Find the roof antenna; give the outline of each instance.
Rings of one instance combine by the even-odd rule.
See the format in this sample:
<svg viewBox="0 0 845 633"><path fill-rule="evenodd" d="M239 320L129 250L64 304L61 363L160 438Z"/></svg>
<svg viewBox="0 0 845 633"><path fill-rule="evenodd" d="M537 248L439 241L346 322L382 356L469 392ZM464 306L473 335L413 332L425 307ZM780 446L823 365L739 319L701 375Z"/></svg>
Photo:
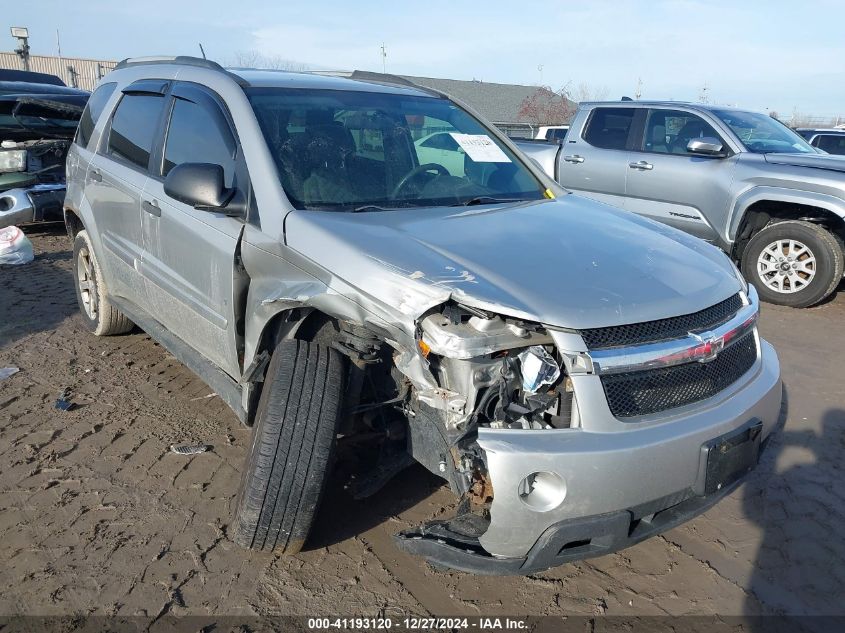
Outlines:
<svg viewBox="0 0 845 633"><path fill-rule="evenodd" d="M202 57L205 61L207 58L203 47L201 42L199 43L198 43L202 56Z"/></svg>

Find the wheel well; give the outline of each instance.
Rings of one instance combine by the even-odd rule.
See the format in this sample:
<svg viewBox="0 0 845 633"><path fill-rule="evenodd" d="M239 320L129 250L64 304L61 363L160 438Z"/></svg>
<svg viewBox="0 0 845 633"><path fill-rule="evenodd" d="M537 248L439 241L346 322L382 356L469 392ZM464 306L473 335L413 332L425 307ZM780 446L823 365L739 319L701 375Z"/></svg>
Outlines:
<svg viewBox="0 0 845 633"><path fill-rule="evenodd" d="M333 333L338 331L336 320L322 312L312 309L295 308L276 314L266 325L262 333L261 340L257 348L257 352L266 351L271 352L279 341L285 339L297 339L305 341L317 341L329 343Z"/></svg>
<svg viewBox="0 0 845 633"><path fill-rule="evenodd" d="M75 212L69 209L64 209L64 220L67 232L72 241L78 233L85 228L80 218L76 214Z"/></svg>
<svg viewBox="0 0 845 633"><path fill-rule="evenodd" d="M739 226L733 249L733 258L737 261L741 260L745 248L750 240L755 234L768 225L787 220L801 220L815 223L823 226L845 240L845 220L838 215L826 209L809 205L798 204L789 202L764 200L756 202L748 207Z"/></svg>

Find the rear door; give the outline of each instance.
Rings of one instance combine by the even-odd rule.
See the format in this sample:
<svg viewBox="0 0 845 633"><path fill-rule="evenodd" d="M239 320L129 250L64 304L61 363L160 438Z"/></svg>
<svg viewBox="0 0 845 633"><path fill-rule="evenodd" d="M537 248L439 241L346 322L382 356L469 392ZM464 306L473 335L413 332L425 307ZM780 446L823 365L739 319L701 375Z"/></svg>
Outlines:
<svg viewBox="0 0 845 633"><path fill-rule="evenodd" d="M559 182L565 187L586 197L624 208L630 144L635 135L635 116L638 109L630 107L600 106L592 109L582 130L570 130L561 148L558 166Z"/></svg>
<svg viewBox="0 0 845 633"><path fill-rule="evenodd" d="M126 298L144 308L146 296L145 285L140 273L143 245L140 211L141 194L148 178L148 170L153 145L164 110L166 82L141 81L130 85L124 90L101 140L99 151L92 158L86 174L85 194L90 206L102 244L101 262L107 269L107 276L112 294Z"/></svg>
<svg viewBox="0 0 845 633"><path fill-rule="evenodd" d="M665 223L712 242L718 241L718 233L714 226L724 226L733 174L738 156L733 154L721 158L687 153L689 140L706 137L717 138L728 151L729 145L710 123L696 113L668 108L652 108L647 111L643 134L638 145L629 155L626 209Z"/></svg>
<svg viewBox="0 0 845 633"><path fill-rule="evenodd" d="M227 187L248 188L246 173L235 133L217 97L205 89L193 84L177 83L173 88L166 118L165 132L155 160L156 164L145 187L141 207L144 249L143 272L155 318L183 341L235 378L241 376L238 352L240 342L236 309L244 283L244 274L235 261L244 220L213 211L200 210L171 198L164 192L164 179L172 168L183 163L211 163L223 166Z"/></svg>

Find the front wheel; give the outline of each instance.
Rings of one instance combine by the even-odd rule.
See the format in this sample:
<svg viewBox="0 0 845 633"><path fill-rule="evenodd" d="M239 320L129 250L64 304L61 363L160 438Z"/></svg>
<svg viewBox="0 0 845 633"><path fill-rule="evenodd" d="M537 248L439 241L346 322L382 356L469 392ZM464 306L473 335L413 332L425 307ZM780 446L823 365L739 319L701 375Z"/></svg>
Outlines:
<svg viewBox="0 0 845 633"><path fill-rule="evenodd" d="M301 549L310 531L329 472L341 410L344 376L344 359L337 351L327 346L296 340L279 342L272 355L257 411L252 446L243 475L235 520L234 541L243 547L292 555Z"/></svg>
<svg viewBox="0 0 845 633"><path fill-rule="evenodd" d="M843 277L843 249L841 240L823 227L806 221L789 220L770 225L758 232L748 243L742 258L742 271L746 279L755 286L762 300L771 303L794 307L808 307L821 301L833 292Z"/></svg>

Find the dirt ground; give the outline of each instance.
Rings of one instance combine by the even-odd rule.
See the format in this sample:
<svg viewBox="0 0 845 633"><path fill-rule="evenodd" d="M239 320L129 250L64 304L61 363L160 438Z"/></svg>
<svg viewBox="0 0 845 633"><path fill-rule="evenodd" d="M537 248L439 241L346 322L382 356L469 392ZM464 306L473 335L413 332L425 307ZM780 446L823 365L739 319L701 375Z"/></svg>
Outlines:
<svg viewBox="0 0 845 633"><path fill-rule="evenodd" d="M0 267L0 367L17 366L21 372L0 382L0 614L239 615L297 614L398 615L407 613L464 615L659 614L845 614L845 539L841 527L845 521L845 399L843 395L845 323L845 285L831 301L808 311L764 306L761 330L780 353L788 399L785 429L748 482L712 510L684 526L618 553L527 577L490 578L438 571L393 547L391 534L451 508L453 496L420 467L410 468L369 502L352 502L338 477L332 483L306 551L292 558L244 552L231 542L229 519L249 436L219 398L144 333L100 339L87 334L79 323L72 285L70 246L60 226L30 228L38 259L25 267ZM214 450L188 458L168 452L171 442L207 441ZM64 413L53 407L58 394L70 387L75 408Z"/></svg>

